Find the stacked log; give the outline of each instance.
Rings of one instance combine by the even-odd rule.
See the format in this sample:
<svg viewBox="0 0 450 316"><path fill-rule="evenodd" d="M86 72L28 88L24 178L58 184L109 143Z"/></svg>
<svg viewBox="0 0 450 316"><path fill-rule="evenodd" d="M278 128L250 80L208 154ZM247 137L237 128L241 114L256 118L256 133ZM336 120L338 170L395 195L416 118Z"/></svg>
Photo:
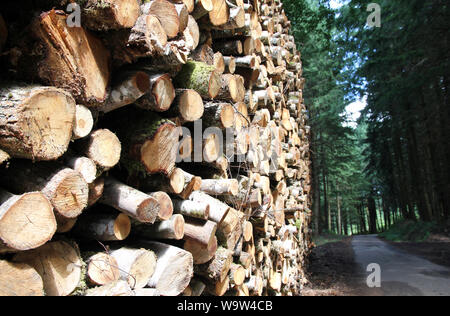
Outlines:
<svg viewBox="0 0 450 316"><path fill-rule="evenodd" d="M18 4L0 4L0 72L6 76L0 86L0 281L0 295L37 295L138 296L213 295L224 296L299 295L306 280L304 274L305 260L310 250L311 190L308 113L302 98L303 79L300 54L289 31L290 24L279 0L230 1L220 0L150 0L93 0L87 1L46 0L26 2L30 10L18 10ZM81 26L73 27L73 17L64 11L79 4Z"/></svg>

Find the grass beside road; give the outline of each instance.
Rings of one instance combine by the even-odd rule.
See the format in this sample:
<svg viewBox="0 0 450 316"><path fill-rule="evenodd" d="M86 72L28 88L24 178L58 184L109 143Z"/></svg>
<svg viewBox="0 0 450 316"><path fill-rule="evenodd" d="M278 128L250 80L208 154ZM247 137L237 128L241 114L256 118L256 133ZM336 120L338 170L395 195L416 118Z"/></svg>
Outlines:
<svg viewBox="0 0 450 316"><path fill-rule="evenodd" d="M313 236L313 241L316 246L321 246L330 243L338 242L343 240L349 236L336 235L338 234L336 234L327 232L323 232L320 236L314 237Z"/></svg>
<svg viewBox="0 0 450 316"><path fill-rule="evenodd" d="M379 236L387 240L395 242L423 242L427 241L432 234L440 230L439 226L433 222L421 222L407 221L403 221L393 226L387 231L383 233L379 234Z"/></svg>

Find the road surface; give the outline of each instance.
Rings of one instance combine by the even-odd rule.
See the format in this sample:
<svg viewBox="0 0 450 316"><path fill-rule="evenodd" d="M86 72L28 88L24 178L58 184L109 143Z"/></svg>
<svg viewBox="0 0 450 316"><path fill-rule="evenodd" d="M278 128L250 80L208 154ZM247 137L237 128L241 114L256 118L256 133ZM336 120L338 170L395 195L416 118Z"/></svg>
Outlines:
<svg viewBox="0 0 450 316"><path fill-rule="evenodd" d="M374 263L378 264L381 269L381 288L377 290L377 295L394 296L404 295L411 296L450 296L450 269L442 266L437 265L429 261L398 249L381 240L375 235L369 236L354 236L352 244L355 254L355 260L361 268L362 278L364 283L373 270L369 272L366 271L369 264Z"/></svg>

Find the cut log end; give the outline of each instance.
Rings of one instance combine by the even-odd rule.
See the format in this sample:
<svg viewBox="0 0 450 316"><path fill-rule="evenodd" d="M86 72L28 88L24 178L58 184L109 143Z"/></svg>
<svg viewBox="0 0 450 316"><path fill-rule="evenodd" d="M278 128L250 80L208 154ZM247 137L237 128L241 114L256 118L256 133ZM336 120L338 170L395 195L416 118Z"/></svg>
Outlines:
<svg viewBox="0 0 450 316"><path fill-rule="evenodd" d="M13 259L16 262L25 263L33 267L39 274L42 278L46 295L53 296L65 296L69 295L77 289L82 278L82 271L83 263L77 248L68 243L60 241L48 243L38 249L32 250L15 255ZM53 273L53 271L63 271L63 273Z"/></svg>
<svg viewBox="0 0 450 316"><path fill-rule="evenodd" d="M73 139L78 139L83 138L87 136L91 133L94 123L94 122L91 111L86 107L82 105L76 105L75 118L74 122L73 135Z"/></svg>
<svg viewBox="0 0 450 316"><path fill-rule="evenodd" d="M200 95L194 90L188 89L182 93L179 100L178 107L179 112L182 119L187 122L191 122L195 121L199 119L203 116L204 110L203 101Z"/></svg>
<svg viewBox="0 0 450 316"><path fill-rule="evenodd" d="M2 214L0 221L0 252L2 249L1 244L14 251L22 251L36 248L44 244L51 239L56 231L57 226L52 206L46 197L41 193L37 192L31 193L27 193L21 196L15 196L0 190L0 214Z"/></svg>
<svg viewBox="0 0 450 316"><path fill-rule="evenodd" d="M115 134L110 131L106 129L102 129L94 132L90 135L89 142L86 150L86 154L88 158L92 159L95 163L101 167L108 169L113 167L119 162L121 153L121 144L119 140Z"/></svg>
<svg viewBox="0 0 450 316"><path fill-rule="evenodd" d="M105 253L98 253L89 258L87 262L87 276L92 284L97 285L105 285L109 283L119 280L120 274L117 261L111 256Z"/></svg>
<svg viewBox="0 0 450 316"><path fill-rule="evenodd" d="M167 220L171 218L173 214L173 205L172 201L170 197L167 193L160 191L158 192L154 192L149 194L149 195L157 200L159 204L160 208L158 215L159 220L163 220L161 221Z"/></svg>
<svg viewBox="0 0 450 316"><path fill-rule="evenodd" d="M28 265L27 264L13 263L1 260L0 263L0 296L44 296L44 288L42 279L35 269Z"/></svg>
<svg viewBox="0 0 450 316"><path fill-rule="evenodd" d="M77 172L71 169L64 169L56 175L62 180L58 184L55 190L54 195L51 200L53 205L60 215L69 218L74 218L80 215L87 205L88 201L88 185L81 175Z"/></svg>
<svg viewBox="0 0 450 316"><path fill-rule="evenodd" d="M63 91L55 88L45 87L17 87L7 88L1 87L0 90L1 109L4 114L15 116L17 121L4 126L0 119L0 130L15 136L2 138L0 144L4 150L14 157L37 160L55 160L65 153L72 137L72 132L75 113L75 103L72 97Z"/></svg>

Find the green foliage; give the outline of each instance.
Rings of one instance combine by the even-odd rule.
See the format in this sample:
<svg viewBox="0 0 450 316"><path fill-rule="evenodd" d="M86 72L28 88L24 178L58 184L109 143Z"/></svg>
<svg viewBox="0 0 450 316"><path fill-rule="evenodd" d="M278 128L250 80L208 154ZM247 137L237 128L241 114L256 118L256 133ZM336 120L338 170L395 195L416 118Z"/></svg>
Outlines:
<svg viewBox="0 0 450 316"><path fill-rule="evenodd" d="M386 232L380 234L380 236L388 240L396 242L403 242L407 241L412 242L422 242L427 241L430 235L438 226L433 222L426 222L428 223L420 222L415 222L407 220L399 223L393 226Z"/></svg>

